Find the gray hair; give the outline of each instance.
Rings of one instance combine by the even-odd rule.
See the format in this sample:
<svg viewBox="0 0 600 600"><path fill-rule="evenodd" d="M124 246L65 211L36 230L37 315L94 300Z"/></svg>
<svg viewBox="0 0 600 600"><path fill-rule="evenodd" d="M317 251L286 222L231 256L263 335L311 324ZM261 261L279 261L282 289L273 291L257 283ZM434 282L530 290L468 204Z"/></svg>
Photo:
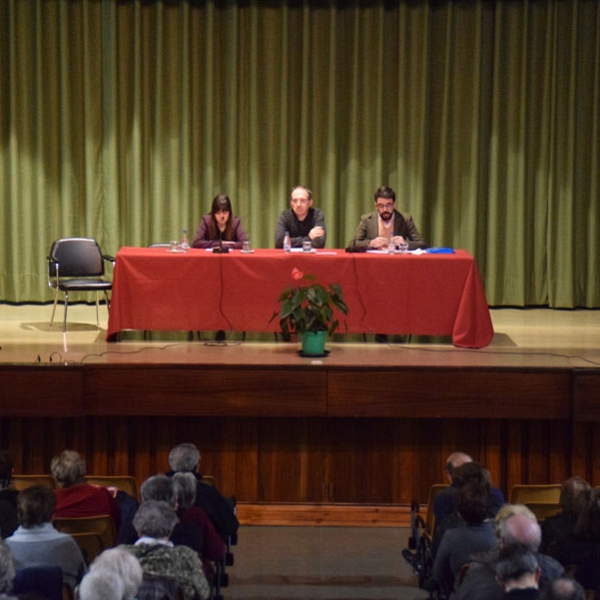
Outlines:
<svg viewBox="0 0 600 600"><path fill-rule="evenodd" d="M516 545L522 545L532 552L537 552L541 543L541 529L537 520L529 518L526 514L516 514L509 517L501 523L501 528L500 541L501 545L506 547Z"/></svg>
<svg viewBox="0 0 600 600"><path fill-rule="evenodd" d="M569 577L563 576L554 580L547 585L541 596L542 600L586 600L586 595L585 590L581 584L575 580Z"/></svg>
<svg viewBox="0 0 600 600"><path fill-rule="evenodd" d="M178 472L192 472L196 471L198 465L201 457L198 448L192 443L183 443L176 446L170 451L169 458L169 465L172 470Z"/></svg>
<svg viewBox="0 0 600 600"><path fill-rule="evenodd" d="M123 584L123 592L122 596L123 600L133 600L143 579L143 570L137 558L129 552L121 548L112 548L104 551L94 560L90 567L90 571L112 572L118 575Z"/></svg>
<svg viewBox="0 0 600 600"><path fill-rule="evenodd" d="M51 473L59 487L68 487L83 482L86 471L85 462L79 453L73 450L67 449L60 454L54 457L51 462Z"/></svg>
<svg viewBox="0 0 600 600"><path fill-rule="evenodd" d="M193 506L196 497L197 483L196 477L191 472L178 472L173 476L177 497L178 507L183 508L188 508Z"/></svg>
<svg viewBox="0 0 600 600"><path fill-rule="evenodd" d="M99 569L91 570L83 577L78 589L79 591L78 595L80 600L121 600L124 596L125 590L123 582L117 573L111 570L103 568Z"/></svg>
<svg viewBox="0 0 600 600"><path fill-rule="evenodd" d="M501 582L507 582L511 580L516 580L526 574L536 574L538 567L538 563L534 554L526 546L515 544L501 549L498 561L495 568L497 579Z"/></svg>
<svg viewBox="0 0 600 600"><path fill-rule="evenodd" d="M12 589L15 576L15 569L12 555L9 548L3 540L0 540L0 593L9 593Z"/></svg>
<svg viewBox="0 0 600 600"><path fill-rule="evenodd" d="M174 507L177 500L177 494L174 481L169 477L165 475L156 475L149 478L143 482L140 489L142 501L143 502L150 500L166 502Z"/></svg>
<svg viewBox="0 0 600 600"><path fill-rule="evenodd" d="M158 539L169 538L178 520L177 516L172 506L165 502L150 500L142 502L133 519L133 524L136 531L140 537L145 536Z"/></svg>

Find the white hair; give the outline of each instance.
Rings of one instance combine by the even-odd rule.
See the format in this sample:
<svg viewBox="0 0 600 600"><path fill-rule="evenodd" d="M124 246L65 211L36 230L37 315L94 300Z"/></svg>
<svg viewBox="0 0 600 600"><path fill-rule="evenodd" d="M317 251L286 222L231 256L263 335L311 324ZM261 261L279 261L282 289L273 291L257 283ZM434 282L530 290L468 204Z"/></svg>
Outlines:
<svg viewBox="0 0 600 600"><path fill-rule="evenodd" d="M97 571L107 572L109 571L115 573L121 580L123 584L123 600L133 600L143 579L143 570L138 560L134 555L123 549L119 548L113 548L104 551L94 560L90 567L90 572Z"/></svg>
<svg viewBox="0 0 600 600"><path fill-rule="evenodd" d="M123 582L117 573L111 570L104 568L98 568L88 572L82 580L79 586L79 600L121 600L124 596L124 586Z"/></svg>

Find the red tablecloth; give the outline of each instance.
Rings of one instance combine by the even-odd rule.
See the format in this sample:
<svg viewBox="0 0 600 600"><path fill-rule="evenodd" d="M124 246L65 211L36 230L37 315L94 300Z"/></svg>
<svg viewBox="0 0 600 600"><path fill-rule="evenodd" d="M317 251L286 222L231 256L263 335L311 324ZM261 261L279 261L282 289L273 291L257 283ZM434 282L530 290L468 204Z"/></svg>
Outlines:
<svg viewBox="0 0 600 600"><path fill-rule="evenodd" d="M277 298L285 287L296 284L291 275L293 268L315 275L319 284L340 283L349 309L346 320L348 333L376 333L451 336L455 346L479 348L489 344L493 336L493 329L481 280L473 256L459 249L453 254L393 255L365 253L349 254L341 250L327 250L309 254L294 252L287 254L280 250L257 250L250 255L235 251L223 255L192 248L186 253L170 253L166 248L144 248L122 247L116 256L112 300L108 328L108 339L113 339L118 332L126 329L204 331L224 330L245 331L278 331L278 320L268 321L278 308ZM346 331L342 323L339 333Z"/></svg>

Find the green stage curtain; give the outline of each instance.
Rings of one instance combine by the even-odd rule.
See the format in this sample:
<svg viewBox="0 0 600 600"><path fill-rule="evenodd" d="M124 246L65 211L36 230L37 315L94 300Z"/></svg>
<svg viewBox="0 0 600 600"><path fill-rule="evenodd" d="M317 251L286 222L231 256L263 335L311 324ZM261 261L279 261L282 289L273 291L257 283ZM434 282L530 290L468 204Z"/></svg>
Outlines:
<svg viewBox="0 0 600 600"><path fill-rule="evenodd" d="M216 193L228 193L256 248L273 246L277 214L288 206L289 191L295 184L306 184L325 213L329 247L344 247L351 239L361 214L373 209L373 191L383 183L396 189L399 208L410 212L430 245L465 248L477 257L490 305L600 306L600 220L599 216L600 122L600 3L595 0L344 1L58 0L1 0L0 13L0 301L48 301L45 258L54 238L77 235L95 237L108 254L125 245L141 245L178 238L185 227L191 236Z"/></svg>

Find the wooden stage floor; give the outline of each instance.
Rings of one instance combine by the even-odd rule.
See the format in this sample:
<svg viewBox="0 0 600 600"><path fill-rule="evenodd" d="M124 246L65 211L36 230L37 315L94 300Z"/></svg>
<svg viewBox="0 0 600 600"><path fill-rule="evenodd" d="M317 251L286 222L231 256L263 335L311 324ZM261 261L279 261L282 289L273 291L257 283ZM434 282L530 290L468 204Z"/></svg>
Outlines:
<svg viewBox="0 0 600 600"><path fill-rule="evenodd" d="M600 367L600 310L585 310L520 309L504 308L490 310L496 335L488 348L476 350L454 348L449 339L391 337L388 344L374 343L374 336L337 335L326 346L332 353L325 359L318 361L298 357L298 343L275 342L274 336L264 334L248 334L245 341L240 333L228 333L225 343L214 343L214 333L203 333L203 340L188 341L188 332L153 332L146 340L140 332L127 332L120 343L105 342L107 314L105 306L100 306L100 325L95 325L95 307L87 305L70 306L67 333L62 332L62 306L57 307L57 320L53 326L49 325L51 305L0 305L0 363L43 363L54 362L72 364L169 364L290 366L323 362L330 366L383 367L406 366L412 367L443 366L447 367L570 368Z"/></svg>

